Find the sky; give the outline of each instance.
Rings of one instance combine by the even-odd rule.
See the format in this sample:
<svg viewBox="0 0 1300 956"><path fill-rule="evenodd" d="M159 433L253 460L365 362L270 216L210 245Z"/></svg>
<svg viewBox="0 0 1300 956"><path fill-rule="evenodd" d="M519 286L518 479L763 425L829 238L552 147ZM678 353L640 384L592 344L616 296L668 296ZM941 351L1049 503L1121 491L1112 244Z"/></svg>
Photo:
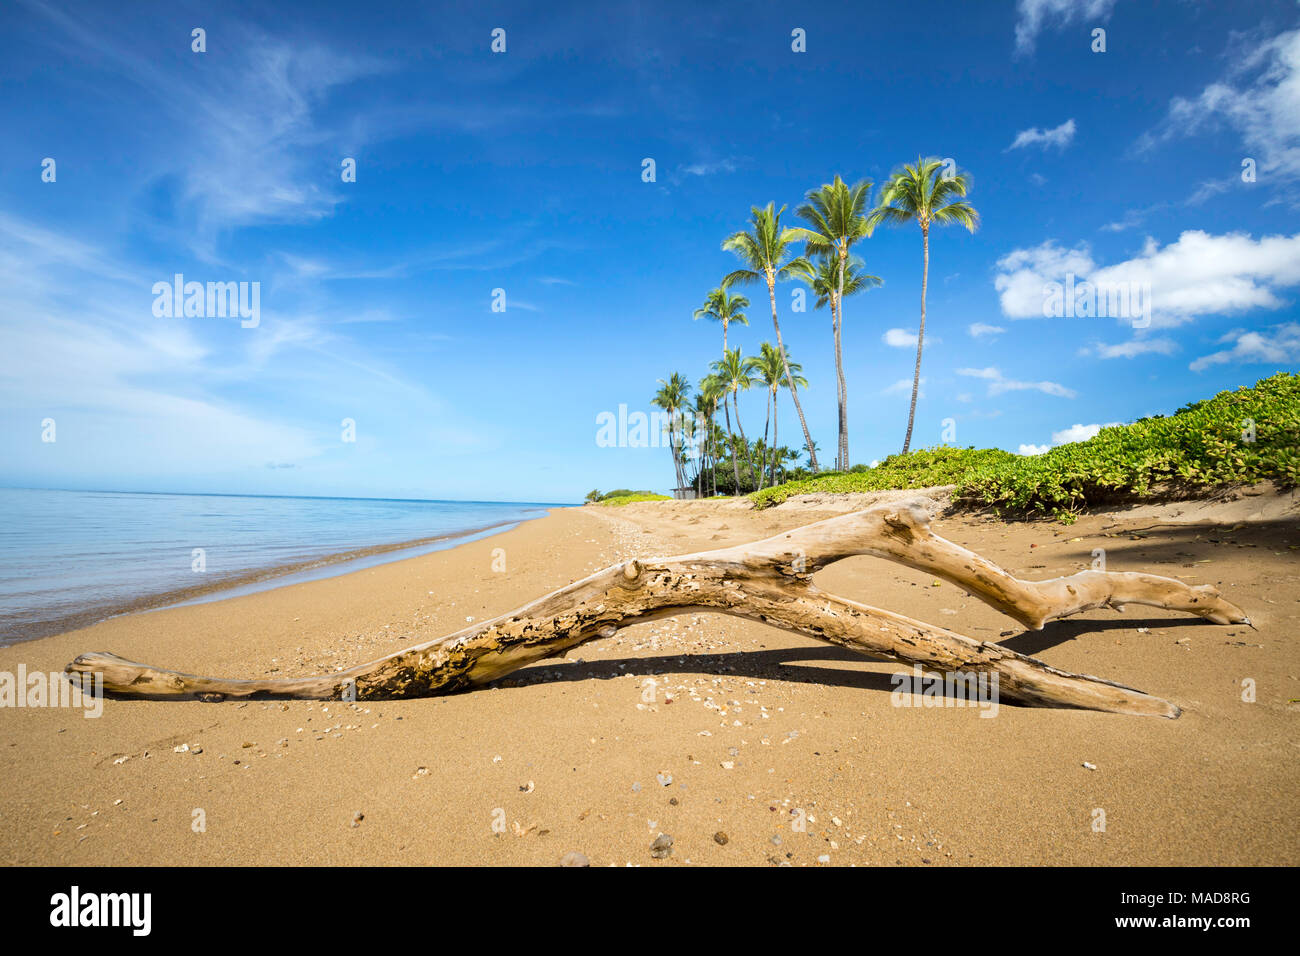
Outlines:
<svg viewBox="0 0 1300 956"><path fill-rule="evenodd" d="M655 3L82 3L12 0L0 12L0 485L117 490L578 502L590 488L668 489L675 482L668 449L597 441L602 413L647 412L658 381L678 371L695 383L721 351L721 328L691 316L738 260L720 245L760 204L795 207L832 176L879 183L902 162L935 155L968 175L981 227L932 232L924 364L913 446L970 445L1030 453L1300 366L1300 8L1295 3L1066 0L931 3L916 17L885 4ZM855 248L884 285L846 300L843 340L851 461L868 463L900 450L907 421L923 268L919 228L881 228ZM776 298L785 344L811 384L800 398L823 459L834 457L836 408L831 319L781 283ZM248 315L174 314L160 301L178 273L186 283L246 283ZM728 335L749 356L774 337L765 289L755 287L749 323ZM758 389L740 399L746 434L762 434L765 395ZM1050 311L1051 290L1067 285L1099 308ZM786 394L778 410L782 444L803 444ZM1130 294L1138 317L1117 315L1112 291Z"/></svg>

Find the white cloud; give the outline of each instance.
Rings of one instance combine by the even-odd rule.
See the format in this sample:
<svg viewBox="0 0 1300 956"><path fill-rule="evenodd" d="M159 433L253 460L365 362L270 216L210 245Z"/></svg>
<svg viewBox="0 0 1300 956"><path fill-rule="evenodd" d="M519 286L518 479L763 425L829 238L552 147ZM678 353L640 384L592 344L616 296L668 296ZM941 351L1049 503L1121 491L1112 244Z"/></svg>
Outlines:
<svg viewBox="0 0 1300 956"><path fill-rule="evenodd" d="M905 393L909 395L913 386L913 380L910 378L899 379L899 380L882 390L882 394L896 394ZM925 398L925 387L927 379L923 375L919 383L918 398Z"/></svg>
<svg viewBox="0 0 1300 956"><path fill-rule="evenodd" d="M1068 398L1076 397L1077 393L1061 384L1049 381L1030 382L1006 379L998 368L991 367L981 369L969 368L956 369L958 375L980 378L989 381L988 396L994 396L1013 391L1036 390L1051 395Z"/></svg>
<svg viewBox="0 0 1300 956"><path fill-rule="evenodd" d="M1112 422L1104 425L1098 424L1075 424L1065 429L1052 433L1052 445L1057 445L1085 441L1096 436L1103 427L1113 427L1123 423Z"/></svg>
<svg viewBox="0 0 1300 956"><path fill-rule="evenodd" d="M1114 427L1123 424L1118 422L1113 422L1104 424L1075 424L1065 429L1053 432L1051 441L1051 445L1023 444L1019 445L1018 453L1022 455L1039 455L1048 451L1051 447L1071 443L1085 441L1096 436L1102 428Z"/></svg>
<svg viewBox="0 0 1300 956"><path fill-rule="evenodd" d="M1049 24L1059 29L1076 21L1091 18L1102 20L1107 19L1116 0L1017 0L1017 20L1015 28L1015 49L1018 54L1028 53L1034 50L1038 34Z"/></svg>
<svg viewBox="0 0 1300 956"><path fill-rule="evenodd" d="M1205 87L1197 97L1172 99L1166 119L1138 143L1140 148L1149 148L1160 142L1197 133L1222 121L1240 134L1246 154L1257 161L1260 184L1272 178L1286 180L1300 176L1300 30L1294 30L1266 40L1253 47L1231 51L1229 72L1221 79Z"/></svg>
<svg viewBox="0 0 1300 956"><path fill-rule="evenodd" d="M1065 249L1050 239L1038 246L1014 250L997 261L998 273L993 284L998 292L1003 314L1010 318L1043 318L1045 297L1044 286L1049 282L1061 282L1068 273L1078 276L1088 276L1096 267L1086 243L1072 249Z"/></svg>
<svg viewBox="0 0 1300 956"><path fill-rule="evenodd" d="M1264 332L1236 330L1219 339L1221 343L1232 342L1232 348L1223 350L1203 356L1189 364L1190 370L1199 372L1212 365L1230 363L1300 363L1300 324L1289 322L1274 327Z"/></svg>
<svg viewBox="0 0 1300 956"><path fill-rule="evenodd" d="M1007 330L1003 327L977 322L969 325L968 331L971 336L976 338L1004 333Z"/></svg>
<svg viewBox="0 0 1300 956"><path fill-rule="evenodd" d="M1049 129L1033 127L1019 132L1007 150L1013 150L1033 146L1038 146L1045 150L1051 148L1062 150L1071 142L1076 131L1075 121L1071 118L1054 128Z"/></svg>
<svg viewBox="0 0 1300 956"><path fill-rule="evenodd" d="M913 348L917 345L917 334L901 328L890 328L881 337L882 342L890 347ZM925 341L926 345L938 344L942 341L938 336L926 336Z"/></svg>
<svg viewBox="0 0 1300 956"><path fill-rule="evenodd" d="M668 178L671 184L679 186L686 177L706 177L735 172L739 167L737 161L729 157L716 161L695 163L679 165L673 169Z"/></svg>
<svg viewBox="0 0 1300 956"><path fill-rule="evenodd" d="M1081 355L1093 355L1101 359L1124 358L1133 358L1139 355L1152 353L1166 355L1176 352L1179 346L1170 338L1152 338L1150 339L1135 339L1125 342L1114 344L1097 343L1091 347L1080 350Z"/></svg>
<svg viewBox="0 0 1300 956"><path fill-rule="evenodd" d="M1065 284L1068 275L1074 275L1077 293L1081 282L1091 283L1100 305L1104 305L1108 294L1117 291L1139 295L1150 289L1151 326L1170 327L1190 321L1201 315L1230 314L1259 308L1276 309L1284 304L1278 290L1300 284L1300 233L1292 236L1266 236L1255 240L1247 234L1233 233L1215 236L1199 230L1187 230L1175 242L1162 247L1150 237L1137 257L1099 268L1086 243L1067 250L1051 239L1036 247L1015 250L998 261L995 283L1003 313L1010 318L1043 318L1049 283Z"/></svg>
<svg viewBox="0 0 1300 956"><path fill-rule="evenodd" d="M706 176L721 173L730 173L735 171L737 167L736 163L730 159L724 159L716 162L695 163L680 167L681 173L685 175L700 176Z"/></svg>

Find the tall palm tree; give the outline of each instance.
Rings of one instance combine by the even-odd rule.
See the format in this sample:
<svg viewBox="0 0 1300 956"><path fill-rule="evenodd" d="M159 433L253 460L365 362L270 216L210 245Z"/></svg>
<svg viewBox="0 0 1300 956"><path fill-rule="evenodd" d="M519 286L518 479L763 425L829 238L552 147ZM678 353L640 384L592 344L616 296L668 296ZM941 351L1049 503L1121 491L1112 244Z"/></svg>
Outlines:
<svg viewBox="0 0 1300 956"><path fill-rule="evenodd" d="M691 385L680 373L674 372L668 380L659 379L660 388L652 399L652 405L662 409L668 414L670 447L673 458L678 488L685 487L685 479L677 435L682 409L688 404Z"/></svg>
<svg viewBox="0 0 1300 956"><path fill-rule="evenodd" d="M850 249L857 241L870 235L867 206L872 184L869 180L862 180L849 187L837 174L832 182L808 192L806 203L798 207L796 214L810 224L811 228L799 229L809 255L823 254L837 264L837 281L831 298L839 417L836 463L839 469L848 469L847 387L843 370L841 336L845 275Z"/></svg>
<svg viewBox="0 0 1300 956"><path fill-rule="evenodd" d="M847 394L843 386L838 343L843 317L843 298L882 285L880 277L862 272L864 262L857 256L849 256L842 265L834 253L817 255L810 272L800 276L816 295L815 308L820 309L829 304L831 308L836 349L837 375L841 377L840 407L841 443L836 455L836 468L847 469Z"/></svg>
<svg viewBox="0 0 1300 956"><path fill-rule="evenodd" d="M767 341L761 344L761 353L754 361L754 368L761 383L768 388L768 418L772 427L772 440L771 483L776 485L775 476L777 461L775 453L778 447L779 410L778 401L778 389L785 379L786 365L780 353ZM801 374L802 366L798 363L789 363L789 370L797 385L807 388L808 382ZM763 435L765 447L763 470L767 470L766 444L769 422L765 422L765 427Z"/></svg>
<svg viewBox="0 0 1300 956"><path fill-rule="evenodd" d="M740 442L745 451L747 461L752 473L753 464L749 454L749 447L740 418L738 399L739 392L748 390L755 382L753 373L755 360L743 358L741 347L726 351L724 358L711 364L730 397L736 416L736 425L740 435ZM732 442L733 474L736 482L736 494L740 493L741 487L738 463L739 454L733 435ZM728 427L730 430L730 413L728 412ZM724 399L724 409L727 407Z"/></svg>
<svg viewBox="0 0 1300 956"><path fill-rule="evenodd" d="M723 279L722 286L728 289L732 284L765 281L769 294L773 322L779 350L787 361L776 308L775 282L805 274L812 267L805 257L792 257L791 247L799 238L799 229L781 227L780 218L786 207L776 210L771 202L764 208L751 207L750 231L739 230L722 242L722 249L734 252L746 267L732 272ZM799 400L795 381L789 373L787 364L787 383L806 439L811 445L811 438ZM812 471L818 471L815 453L812 460Z"/></svg>
<svg viewBox="0 0 1300 956"><path fill-rule="evenodd" d="M929 234L931 226L957 224L963 226L973 233L979 225L979 214L965 198L970 188L970 180L964 172L945 174L943 162L938 158L918 158L915 165L904 165L894 172L882 187L878 205L869 216L871 230L878 224L899 225L915 222L921 227L923 242L923 277L921 295L921 315L918 336L918 344L907 430L902 451L905 455L910 447L919 386L926 313L929 255Z"/></svg>
<svg viewBox="0 0 1300 956"><path fill-rule="evenodd" d="M707 318L721 323L723 334L723 353L727 352L727 333L730 323L748 325L748 319L742 310L751 306L749 301L744 295L730 295L725 288L716 288L709 293L703 306L693 313L693 319Z"/></svg>

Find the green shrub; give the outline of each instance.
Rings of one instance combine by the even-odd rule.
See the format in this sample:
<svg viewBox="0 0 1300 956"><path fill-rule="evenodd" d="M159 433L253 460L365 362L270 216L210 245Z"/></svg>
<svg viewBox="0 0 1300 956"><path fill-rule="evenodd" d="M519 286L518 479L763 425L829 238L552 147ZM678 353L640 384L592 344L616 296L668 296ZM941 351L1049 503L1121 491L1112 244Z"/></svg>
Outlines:
<svg viewBox="0 0 1300 956"><path fill-rule="evenodd" d="M601 499L598 503L602 505L613 506L622 506L633 502L671 500L668 496L645 491L641 492L626 492L622 494L611 494Z"/></svg>
<svg viewBox="0 0 1300 956"><path fill-rule="evenodd" d="M758 508L776 504L793 495L820 492L860 492L957 484L954 499L960 504L990 506L1001 514L1052 515L1068 522L1085 507L1152 497L1186 497L1213 487L1271 479L1286 488L1300 484L1300 375L1280 373L1256 383L1184 406L1173 415L1144 418L1131 424L1106 428L1090 440L1058 446L1038 456L1022 456L995 449L933 448L887 458L876 468L791 482L750 496Z"/></svg>

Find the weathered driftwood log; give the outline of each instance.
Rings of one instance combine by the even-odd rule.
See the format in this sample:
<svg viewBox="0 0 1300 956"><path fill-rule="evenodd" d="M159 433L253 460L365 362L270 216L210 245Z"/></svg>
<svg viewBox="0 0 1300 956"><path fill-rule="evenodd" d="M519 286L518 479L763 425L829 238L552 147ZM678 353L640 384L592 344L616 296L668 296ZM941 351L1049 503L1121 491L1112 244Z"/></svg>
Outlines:
<svg viewBox="0 0 1300 956"><path fill-rule="evenodd" d="M1014 651L824 592L811 582L814 572L845 557L867 554L890 559L948 580L1034 630L1047 621L1097 607L1143 604L1193 613L1219 624L1249 623L1244 613L1209 586L1192 587L1173 579L1143 573L1087 571L1043 582L1018 580L985 559L931 532L929 500L915 498L821 521L747 545L674 557L633 560L607 568L509 613L437 639L334 674L297 679L229 680L194 676L138 664L107 653L82 654L65 669L71 674L103 673L104 689L112 694L156 698L296 698L373 700L428 696L482 685L539 659L560 655L587 641L612 635L621 627L681 613L711 611L752 619L877 657L917 664L933 672L996 672L1000 693L1025 703L1177 718L1180 710L1171 703L1096 677L1067 673Z"/></svg>

